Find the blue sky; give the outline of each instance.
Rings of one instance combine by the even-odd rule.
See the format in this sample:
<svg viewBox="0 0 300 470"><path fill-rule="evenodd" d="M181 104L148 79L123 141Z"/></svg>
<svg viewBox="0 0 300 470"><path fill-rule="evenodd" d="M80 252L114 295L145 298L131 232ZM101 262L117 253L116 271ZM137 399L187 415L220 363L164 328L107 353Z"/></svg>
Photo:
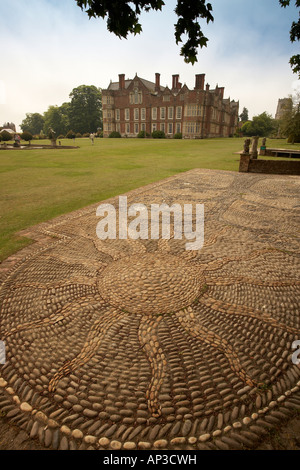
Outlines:
<svg viewBox="0 0 300 470"><path fill-rule="evenodd" d="M180 45L175 45L174 32L176 0L167 0L162 12L143 13L141 19L143 30L142 34L121 40L107 31L105 21L101 19L91 19L79 8L74 0L11 0L1 4L1 19L0 41L1 47L0 70L0 126L6 121L14 122L18 128L27 113L46 111L50 105L60 105L69 99L69 95L73 88L83 84L106 88L111 80L117 82L119 73L125 73L126 78L133 78L136 73L143 78L154 81L155 73L161 73L161 84L171 86L173 74L180 74L180 81L194 88L195 74L206 73L206 81L213 88L217 85L225 87L225 96L240 101L240 112L244 106L248 108L250 117L266 111L274 116L278 100L300 90L300 83L288 64L290 56L299 52L299 43L290 44L289 33L292 21L298 18L298 10L293 5L285 9L280 7L278 0L211 0L215 22L209 24L203 23L203 29L209 38L208 47L199 51L198 61L194 66L185 63L180 55Z"/></svg>

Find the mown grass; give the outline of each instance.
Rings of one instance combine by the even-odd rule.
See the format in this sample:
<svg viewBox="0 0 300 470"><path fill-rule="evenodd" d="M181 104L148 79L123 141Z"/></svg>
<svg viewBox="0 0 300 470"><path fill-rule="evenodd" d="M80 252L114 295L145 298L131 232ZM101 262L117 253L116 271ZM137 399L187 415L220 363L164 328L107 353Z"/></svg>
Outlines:
<svg viewBox="0 0 300 470"><path fill-rule="evenodd" d="M96 139L94 145L87 139L76 139L75 145L81 147L77 149L35 149L0 151L0 261L32 241L16 235L19 231L57 216L144 185L193 168L202 168L238 171L240 157L236 153L242 149L244 139L173 140L133 139ZM290 148L284 141L272 141L272 146ZM61 140L62 145L71 145L69 140ZM43 142L31 142L37 144Z"/></svg>

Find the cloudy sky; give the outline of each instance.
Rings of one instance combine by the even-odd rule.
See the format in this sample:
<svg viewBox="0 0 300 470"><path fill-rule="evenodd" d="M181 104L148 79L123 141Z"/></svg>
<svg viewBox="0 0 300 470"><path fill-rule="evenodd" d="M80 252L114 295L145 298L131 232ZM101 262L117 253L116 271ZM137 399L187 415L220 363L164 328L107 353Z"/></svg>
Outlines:
<svg viewBox="0 0 300 470"><path fill-rule="evenodd" d="M290 44L289 33L292 21L297 20L299 10L293 5L285 9L280 7L278 0L211 0L215 22L208 25L203 22L203 29L209 39L208 47L199 51L198 61L195 65L185 64L174 38L175 0L165 0L166 5L161 12L144 13L141 17L143 34L121 40L106 30L106 21L99 19L91 19L79 8L74 0L11 0L1 3L0 53L0 125L7 121L16 123L17 129L27 113L44 112L51 105L59 105L69 100L69 95L73 88L83 84L106 88L111 80L117 82L119 73L124 73L127 78L133 78L136 73L141 77L153 81L157 71L161 74L161 85L172 85L172 74L180 74L180 81L193 89L196 73L206 73L206 81L213 88L217 85L225 87L225 97L240 101L240 113L245 106L248 110L250 118L265 111L275 116L278 99L300 91L300 82L292 72L288 62L291 55L298 53L299 43Z"/></svg>

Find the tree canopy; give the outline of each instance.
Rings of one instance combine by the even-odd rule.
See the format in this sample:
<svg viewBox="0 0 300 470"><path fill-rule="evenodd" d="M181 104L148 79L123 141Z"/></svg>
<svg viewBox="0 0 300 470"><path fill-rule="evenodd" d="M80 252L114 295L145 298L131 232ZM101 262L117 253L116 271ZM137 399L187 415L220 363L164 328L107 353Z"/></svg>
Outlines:
<svg viewBox="0 0 300 470"><path fill-rule="evenodd" d="M25 118L20 126L23 132L28 132L35 136L42 132L47 136L50 128L55 132L56 136L62 135L66 135L70 129L76 133L82 133L80 134L95 132L102 126L102 94L100 89L93 85L89 86L85 85L81 85L73 89L69 96L72 101L63 103L60 107L51 105L43 115L38 113L27 113Z"/></svg>
<svg viewBox="0 0 300 470"><path fill-rule="evenodd" d="M165 3L163 0L153 0L149 1L141 0L76 0L78 6L85 10L89 17L107 17L107 29L121 38L126 38L129 33L138 34L142 32L142 26L139 21L139 17L142 11L156 10L161 10ZM212 13L212 5L206 0L195 0L191 1L185 0L177 0L177 5L175 9L178 19L175 25L175 39L177 44L182 42L181 54L184 58L186 62L193 63L197 61L197 48L202 47L207 45L208 39L203 33L198 21L200 17L208 23L214 20ZM182 36L187 35L187 40L183 43Z"/></svg>
<svg viewBox="0 0 300 470"><path fill-rule="evenodd" d="M245 122L249 120L248 113L248 109L244 107L242 112L239 117L240 117L241 122Z"/></svg>
<svg viewBox="0 0 300 470"><path fill-rule="evenodd" d="M102 93L98 87L82 85L73 89L69 96L71 100L69 107L69 113L70 128L76 133L96 132L100 126L102 107Z"/></svg>
<svg viewBox="0 0 300 470"><path fill-rule="evenodd" d="M271 115L266 112L264 112L257 116L254 116L252 121L248 121L244 123L241 129L243 135L248 136L257 136L266 137L270 135L274 131L275 125L274 120Z"/></svg>
<svg viewBox="0 0 300 470"><path fill-rule="evenodd" d="M44 124L45 121L43 116L41 114L37 113L26 113L26 117L22 122L20 126L23 132L28 132L34 135L39 134L43 130Z"/></svg>
<svg viewBox="0 0 300 470"><path fill-rule="evenodd" d="M44 127L44 132L47 136L49 129L53 129L57 137L60 134L64 134L68 131L69 125L69 120L67 115L63 111L63 107L53 106L49 106L48 110L44 114L44 120L45 118Z"/></svg>
<svg viewBox="0 0 300 470"><path fill-rule="evenodd" d="M138 34L142 32L142 26L139 21L139 17L142 11L161 10L166 3L162 0L152 0L148 1L142 0L75 0L78 6L88 14L89 18L95 17L107 18L107 29L121 38L126 38L129 33ZM207 46L208 38L204 35L199 23L199 19L205 20L208 23L214 21L212 4L204 0L177 0L177 4L175 10L178 19L175 25L175 36L176 44L183 43L180 53L186 62L194 64L197 60L197 49ZM290 41L294 42L300 39L300 16L297 22L293 21L290 32ZM298 73L300 78L300 54L291 57L290 62L293 72ZM285 8L290 5L291 0L279 0L279 4ZM296 7L300 8L300 0L295 0ZM185 43L182 38L187 36Z"/></svg>

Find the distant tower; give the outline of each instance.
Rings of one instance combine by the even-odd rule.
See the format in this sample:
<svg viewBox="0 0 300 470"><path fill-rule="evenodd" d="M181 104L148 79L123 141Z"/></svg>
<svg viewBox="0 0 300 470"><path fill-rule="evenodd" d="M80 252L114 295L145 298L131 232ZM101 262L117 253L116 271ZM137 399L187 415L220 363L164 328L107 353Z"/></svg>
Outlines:
<svg viewBox="0 0 300 470"><path fill-rule="evenodd" d="M280 120L286 111L292 109L292 99L290 98L282 98L284 99L279 99L278 102L275 118L275 120Z"/></svg>

